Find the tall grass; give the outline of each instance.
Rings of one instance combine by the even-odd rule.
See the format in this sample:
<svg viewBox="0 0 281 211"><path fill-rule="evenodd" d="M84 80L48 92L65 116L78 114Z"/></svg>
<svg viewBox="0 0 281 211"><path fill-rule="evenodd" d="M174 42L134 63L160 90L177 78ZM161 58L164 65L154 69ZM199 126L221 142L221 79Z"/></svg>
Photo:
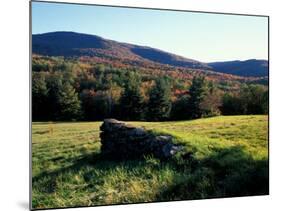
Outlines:
<svg viewBox="0 0 281 211"><path fill-rule="evenodd" d="M108 160L100 156L99 128L101 122L61 123L44 122L40 123L33 123L32 130L32 170L33 174L32 185L32 202L33 208L67 207L127 203L208 198L268 194L268 127L267 116L222 116L218 117L188 121L166 122L131 122L131 124L144 127L156 133L167 133L173 135L174 141L184 145L184 150L172 159L167 161L161 161L151 156L147 156L142 159L121 161Z"/></svg>

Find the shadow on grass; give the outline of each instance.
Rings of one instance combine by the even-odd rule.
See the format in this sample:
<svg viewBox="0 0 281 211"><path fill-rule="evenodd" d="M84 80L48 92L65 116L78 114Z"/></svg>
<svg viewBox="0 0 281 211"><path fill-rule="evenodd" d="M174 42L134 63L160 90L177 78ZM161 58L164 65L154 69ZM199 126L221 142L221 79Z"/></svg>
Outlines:
<svg viewBox="0 0 281 211"><path fill-rule="evenodd" d="M174 158L170 160L160 162L153 167L156 171L166 165L172 168L176 173L172 183L162 188L158 192L154 201L185 200L194 199L241 196L260 195L265 195L269 193L268 164L268 160L254 160L249 154L245 153L243 147L238 146L225 149L215 149L211 155L202 160L197 160L192 156L184 154L179 157ZM94 153L83 156L76 159L72 158L72 165L50 172L43 172L32 179L33 184L44 193L52 193L56 191L57 184L56 179L59 175L63 175L69 172L73 173L78 172L85 167L103 171L104 175L109 171L116 169L121 166L125 168L133 173L135 169L141 169L150 164L143 159L136 160L118 161L105 158L99 153ZM86 182L92 180L91 172L82 172ZM92 188L90 183L86 188Z"/></svg>
<svg viewBox="0 0 281 211"><path fill-rule="evenodd" d="M123 160L115 160L112 158L104 156L100 153L96 152L97 153L92 153L73 158L63 159L67 163L72 163L71 165L51 171L44 171L37 175L32 177L32 181L33 187L36 187L40 192L45 193L54 193L57 189L57 178L68 173L74 174L79 172L87 167L93 170L103 171L104 176L107 172L119 168L117 167L122 167L128 170L132 170L137 167L141 167L146 165L145 159ZM92 172L83 171L83 176L86 182L92 180ZM61 161L64 157L58 157L51 159L54 162ZM91 184L88 185L91 187Z"/></svg>
<svg viewBox="0 0 281 211"><path fill-rule="evenodd" d="M269 168L267 159L257 160L253 159L253 157L245 152L243 147L239 146L236 146L231 148L214 150L213 154L202 160L194 160L193 164L194 167L190 174L180 178L174 178L173 184L164 189L159 192L158 197L161 200L171 200L196 199L226 197L251 196L254 195L269 195Z"/></svg>
<svg viewBox="0 0 281 211"><path fill-rule="evenodd" d="M48 193L52 193L55 192L57 184L56 178L60 175L63 175L64 173L71 172L79 172L80 169L86 166L92 166L96 161L100 160L100 156L101 157L99 153L95 153L91 154L88 154L81 156L73 158L65 159L65 162L71 162L72 164L68 166L52 171L44 171L39 174L36 176L32 177L32 184L38 188L39 188L40 192ZM57 161L62 159L57 159L59 158L53 158L52 161L56 162Z"/></svg>

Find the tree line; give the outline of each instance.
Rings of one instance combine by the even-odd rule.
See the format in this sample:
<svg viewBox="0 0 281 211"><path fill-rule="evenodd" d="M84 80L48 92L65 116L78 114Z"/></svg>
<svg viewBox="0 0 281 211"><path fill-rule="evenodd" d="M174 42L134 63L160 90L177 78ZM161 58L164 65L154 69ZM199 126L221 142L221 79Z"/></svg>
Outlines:
<svg viewBox="0 0 281 211"><path fill-rule="evenodd" d="M264 114L268 113L268 89L266 86L250 84L241 84L240 89L234 92L226 92L218 88L216 84L208 80L202 75L193 77L190 86L187 87L176 80L168 76L160 76L156 77L149 75L143 75L136 69L118 69L101 65L96 65L92 68L86 71L80 71L72 64L61 62L50 72L48 65L34 64L32 75L32 115L33 121L92 121L101 120L105 118L116 118L122 120L162 121L192 119L220 115ZM182 94L178 96L174 93L175 87L181 88Z"/></svg>

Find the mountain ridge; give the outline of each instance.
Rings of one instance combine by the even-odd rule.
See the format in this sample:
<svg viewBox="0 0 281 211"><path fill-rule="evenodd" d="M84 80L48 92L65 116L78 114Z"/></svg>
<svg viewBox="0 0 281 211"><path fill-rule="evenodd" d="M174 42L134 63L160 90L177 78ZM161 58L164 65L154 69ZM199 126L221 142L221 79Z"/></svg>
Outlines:
<svg viewBox="0 0 281 211"><path fill-rule="evenodd" d="M260 77L268 75L268 65L266 66L263 60L256 62L252 64L257 71L248 65L246 61L236 61L216 62L206 63L191 59L158 49L147 46L138 45L106 39L100 36L74 32L68 31L58 31L54 32L51 32L32 35L32 52L36 54L50 56L79 57L93 57L130 62L136 64L143 62L154 63L164 65L170 65L170 66L187 68L205 70L243 76L253 76Z"/></svg>
<svg viewBox="0 0 281 211"><path fill-rule="evenodd" d="M245 76L251 76L258 77L267 76L268 74L268 62L267 60L257 59L249 59L247 60L242 60L244 61L238 60L228 61L218 62L214 62L208 63L208 65L218 72L230 74Z"/></svg>

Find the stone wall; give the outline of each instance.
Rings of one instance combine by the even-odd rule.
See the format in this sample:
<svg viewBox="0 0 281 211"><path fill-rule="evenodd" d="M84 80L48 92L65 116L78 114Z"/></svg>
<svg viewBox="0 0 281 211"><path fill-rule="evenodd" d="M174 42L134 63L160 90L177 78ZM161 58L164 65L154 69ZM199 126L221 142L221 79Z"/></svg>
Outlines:
<svg viewBox="0 0 281 211"><path fill-rule="evenodd" d="M100 128L101 130L100 136L101 140L101 153L106 156L113 158L124 159L136 158L140 158L146 155L152 155L155 157L162 159L166 159L172 157L176 152L180 151L182 147L178 145L172 143L172 136L162 135L157 136L139 127L135 127L120 121L113 119L105 119L103 123Z"/></svg>

